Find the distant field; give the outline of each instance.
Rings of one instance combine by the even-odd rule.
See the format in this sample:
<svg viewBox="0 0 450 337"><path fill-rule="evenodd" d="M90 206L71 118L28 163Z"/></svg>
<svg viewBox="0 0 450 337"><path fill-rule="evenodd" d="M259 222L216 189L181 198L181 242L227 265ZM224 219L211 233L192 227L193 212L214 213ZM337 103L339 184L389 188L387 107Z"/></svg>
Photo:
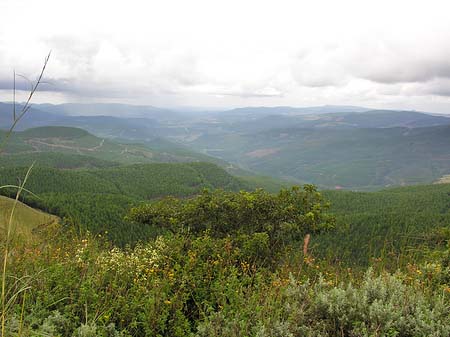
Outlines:
<svg viewBox="0 0 450 337"><path fill-rule="evenodd" d="M16 233L26 238L30 238L33 232L56 223L60 220L58 217L43 212L32 208L20 202L19 202L16 207L15 213L13 219L13 227ZM14 202L14 200L0 195L0 227L3 233L6 229Z"/></svg>

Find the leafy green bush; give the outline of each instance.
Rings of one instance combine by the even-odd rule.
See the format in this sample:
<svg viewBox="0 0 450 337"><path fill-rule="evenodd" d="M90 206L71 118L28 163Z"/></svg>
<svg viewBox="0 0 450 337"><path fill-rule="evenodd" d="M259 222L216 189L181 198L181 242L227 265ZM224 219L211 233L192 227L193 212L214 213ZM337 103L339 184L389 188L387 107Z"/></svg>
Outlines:
<svg viewBox="0 0 450 337"><path fill-rule="evenodd" d="M281 190L277 195L270 194L260 189L250 192L243 191L236 193L217 190L212 192L205 190L198 196L185 200L170 198L134 208L130 212L129 219L138 223L167 229L176 232L187 230L194 233L200 233L206 230L215 237L224 237L228 235L244 234L251 235L261 233L260 240L264 232L268 239L267 248L271 249L283 247L290 243L301 240L306 233L315 232L332 228L334 224L333 219L322 212L329 206L323 200L320 193L311 185L306 185L302 188L296 187Z"/></svg>

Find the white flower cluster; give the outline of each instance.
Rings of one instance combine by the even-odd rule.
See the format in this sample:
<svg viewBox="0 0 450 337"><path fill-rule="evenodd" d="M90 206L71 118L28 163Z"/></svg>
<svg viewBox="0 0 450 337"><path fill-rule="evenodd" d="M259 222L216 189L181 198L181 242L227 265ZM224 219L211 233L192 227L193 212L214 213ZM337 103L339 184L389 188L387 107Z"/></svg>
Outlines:
<svg viewBox="0 0 450 337"><path fill-rule="evenodd" d="M116 247L107 252L100 254L95 263L102 269L114 272L121 275L127 275L136 279L147 278L147 275L154 273L162 266L164 258L166 246L163 238L159 237L153 242L142 245L138 245L132 250L121 249Z"/></svg>
<svg viewBox="0 0 450 337"><path fill-rule="evenodd" d="M77 263L83 263L87 258L87 254L88 240L84 238L78 246L75 253L75 259Z"/></svg>

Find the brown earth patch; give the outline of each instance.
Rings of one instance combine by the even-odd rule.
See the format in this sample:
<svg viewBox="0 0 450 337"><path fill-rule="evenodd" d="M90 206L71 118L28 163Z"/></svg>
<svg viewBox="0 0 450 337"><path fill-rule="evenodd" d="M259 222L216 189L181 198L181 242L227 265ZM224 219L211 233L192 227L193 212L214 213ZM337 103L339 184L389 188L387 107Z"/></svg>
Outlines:
<svg viewBox="0 0 450 337"><path fill-rule="evenodd" d="M281 150L277 148L264 148L266 149L261 149L255 150L251 152L246 153L246 156L253 158L260 158L278 153Z"/></svg>

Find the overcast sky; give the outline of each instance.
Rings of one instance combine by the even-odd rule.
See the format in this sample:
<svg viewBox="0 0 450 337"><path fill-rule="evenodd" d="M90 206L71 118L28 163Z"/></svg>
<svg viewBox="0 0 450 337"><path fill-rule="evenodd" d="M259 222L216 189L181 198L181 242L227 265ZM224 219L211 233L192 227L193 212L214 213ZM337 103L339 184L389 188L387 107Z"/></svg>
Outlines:
<svg viewBox="0 0 450 337"><path fill-rule="evenodd" d="M448 1L357 0L307 1L193 0L129 1L64 0L0 0L0 100L11 100L12 69L30 78L36 77L48 51L53 50L46 77L47 84L35 99L40 102L119 102L167 107L187 106L202 107L272 106L277 105L307 106L330 104L347 104L381 108L411 109L450 113L450 5ZM26 82L20 81L19 88L26 88Z"/></svg>

